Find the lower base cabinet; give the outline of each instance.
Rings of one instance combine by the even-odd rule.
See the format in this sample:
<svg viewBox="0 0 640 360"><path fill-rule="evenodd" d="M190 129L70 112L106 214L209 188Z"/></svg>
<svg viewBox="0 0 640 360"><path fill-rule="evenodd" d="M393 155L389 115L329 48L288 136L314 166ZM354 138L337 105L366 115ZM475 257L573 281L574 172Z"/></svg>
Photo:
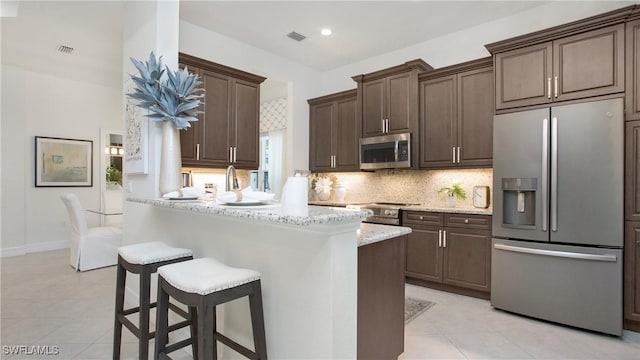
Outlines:
<svg viewBox="0 0 640 360"><path fill-rule="evenodd" d="M491 284L490 280L491 258L491 216L485 215L466 214L436 213L413 211L403 212L403 226L412 227L412 233L407 236L406 255L406 269L405 274L407 282L415 284L482 298L489 299Z"/></svg>
<svg viewBox="0 0 640 360"><path fill-rule="evenodd" d="M625 228L624 261L624 328L630 330L640 332L640 222L627 222Z"/></svg>
<svg viewBox="0 0 640 360"><path fill-rule="evenodd" d="M405 290L404 286L405 258L405 246L407 235L398 237L358 247L358 296L357 319L357 360L384 360L397 359L404 351L404 312Z"/></svg>

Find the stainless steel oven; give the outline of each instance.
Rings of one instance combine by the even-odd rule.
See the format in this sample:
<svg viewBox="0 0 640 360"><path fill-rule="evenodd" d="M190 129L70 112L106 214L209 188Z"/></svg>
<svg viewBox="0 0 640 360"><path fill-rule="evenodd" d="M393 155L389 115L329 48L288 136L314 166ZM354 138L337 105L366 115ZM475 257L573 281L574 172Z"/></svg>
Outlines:
<svg viewBox="0 0 640 360"><path fill-rule="evenodd" d="M370 210L374 213L372 216L362 219L362 222L369 223L391 225L400 225L401 213L401 208L406 206L417 205L415 204L393 203L380 202L374 203L346 206L349 208L354 208L364 210Z"/></svg>
<svg viewBox="0 0 640 360"><path fill-rule="evenodd" d="M410 156L411 150L411 133L403 133L401 134L394 134L372 137L360 138L360 152L359 157L361 170L370 170L396 168L407 168L411 167L411 160Z"/></svg>

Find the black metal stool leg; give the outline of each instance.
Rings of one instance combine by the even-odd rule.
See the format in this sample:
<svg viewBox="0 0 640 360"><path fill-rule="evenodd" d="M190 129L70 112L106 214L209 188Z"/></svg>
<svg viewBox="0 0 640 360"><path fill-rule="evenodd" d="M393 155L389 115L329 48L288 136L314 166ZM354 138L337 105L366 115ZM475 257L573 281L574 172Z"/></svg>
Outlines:
<svg viewBox="0 0 640 360"><path fill-rule="evenodd" d="M191 321L190 328L192 343L192 355L194 359L198 359L198 334L197 323L198 325L197 316L197 312L198 314L197 308L193 306L189 306L189 312Z"/></svg>
<svg viewBox="0 0 640 360"><path fill-rule="evenodd" d="M251 319L255 351L259 360L267 360L266 340L264 319L261 289L261 285L260 281L255 281L253 284L253 293L249 295L250 309Z"/></svg>
<svg viewBox="0 0 640 360"><path fill-rule="evenodd" d="M125 291L126 275L127 271L118 261L117 269L116 290L115 309L114 334L113 347L113 360L119 360L120 358L122 338L122 323L119 319L119 316L123 316Z"/></svg>
<svg viewBox="0 0 640 360"><path fill-rule="evenodd" d="M151 275L145 267L140 274L140 300L139 323L139 329L140 333L139 340L139 348L140 360L148 359L149 342L150 336L149 332L150 312L150 289Z"/></svg>
<svg viewBox="0 0 640 360"><path fill-rule="evenodd" d="M158 358L158 354L165 352L168 341L168 317L169 295L163 290L162 286L158 286L156 314L156 319L155 350L154 360Z"/></svg>
<svg viewBox="0 0 640 360"><path fill-rule="evenodd" d="M211 325L210 334L212 341L212 350L213 360L217 360L217 319L216 306L214 305L209 307L211 307ZM206 303L205 306L209 306Z"/></svg>

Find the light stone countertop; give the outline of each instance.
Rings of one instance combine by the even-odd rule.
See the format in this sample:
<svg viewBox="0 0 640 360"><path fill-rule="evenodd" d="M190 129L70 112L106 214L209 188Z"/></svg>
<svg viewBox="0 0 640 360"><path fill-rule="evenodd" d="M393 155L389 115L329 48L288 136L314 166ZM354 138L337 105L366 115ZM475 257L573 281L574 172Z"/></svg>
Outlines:
<svg viewBox="0 0 640 360"><path fill-rule="evenodd" d="M492 215L492 208L485 209L479 208L459 208L439 207L435 207L424 205L413 205L411 206L407 206L401 207L401 210L414 211L438 212L447 213L471 214L484 215Z"/></svg>
<svg viewBox="0 0 640 360"><path fill-rule="evenodd" d="M358 220L373 215L371 211L365 209L365 211L341 208L318 206L308 206L308 213L304 215L293 215L289 212L284 210L281 204L272 204L256 206L232 206L216 204L215 201L199 200L177 200L155 199L132 197L127 197L126 201L168 208L171 208L206 214L211 214L257 220L267 222L303 226L337 223Z"/></svg>
<svg viewBox="0 0 640 360"><path fill-rule="evenodd" d="M457 208L430 206L427 204L415 204L417 205L400 206L400 210L434 212L467 214L488 215L492 215L492 208L483 209L481 208ZM315 201L309 201L310 205L328 206L335 207L347 207L351 208L365 204L374 203L376 202L344 202L322 201Z"/></svg>
<svg viewBox="0 0 640 360"><path fill-rule="evenodd" d="M374 224L366 223L361 223L360 228L358 231L358 246L362 246L408 234L412 232L412 229L407 227Z"/></svg>

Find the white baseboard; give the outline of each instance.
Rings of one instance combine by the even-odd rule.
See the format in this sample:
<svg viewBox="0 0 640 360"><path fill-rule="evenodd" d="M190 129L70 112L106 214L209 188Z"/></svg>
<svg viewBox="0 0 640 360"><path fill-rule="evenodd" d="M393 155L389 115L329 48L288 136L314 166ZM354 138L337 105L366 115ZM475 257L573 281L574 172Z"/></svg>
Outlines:
<svg viewBox="0 0 640 360"><path fill-rule="evenodd" d="M26 247L24 246L20 246L16 247L4 248L0 249L0 257L12 257L16 256L25 255L26 253Z"/></svg>
<svg viewBox="0 0 640 360"><path fill-rule="evenodd" d="M28 253L34 253L41 252L64 249L70 247L70 240L62 240L59 241L42 242L15 247L5 248L0 249L0 257L10 257L24 255Z"/></svg>
<svg viewBox="0 0 640 360"><path fill-rule="evenodd" d="M32 253L48 251L57 250L68 248L70 248L70 240L62 240L60 241L42 242L31 244L27 244L26 247L27 253Z"/></svg>

